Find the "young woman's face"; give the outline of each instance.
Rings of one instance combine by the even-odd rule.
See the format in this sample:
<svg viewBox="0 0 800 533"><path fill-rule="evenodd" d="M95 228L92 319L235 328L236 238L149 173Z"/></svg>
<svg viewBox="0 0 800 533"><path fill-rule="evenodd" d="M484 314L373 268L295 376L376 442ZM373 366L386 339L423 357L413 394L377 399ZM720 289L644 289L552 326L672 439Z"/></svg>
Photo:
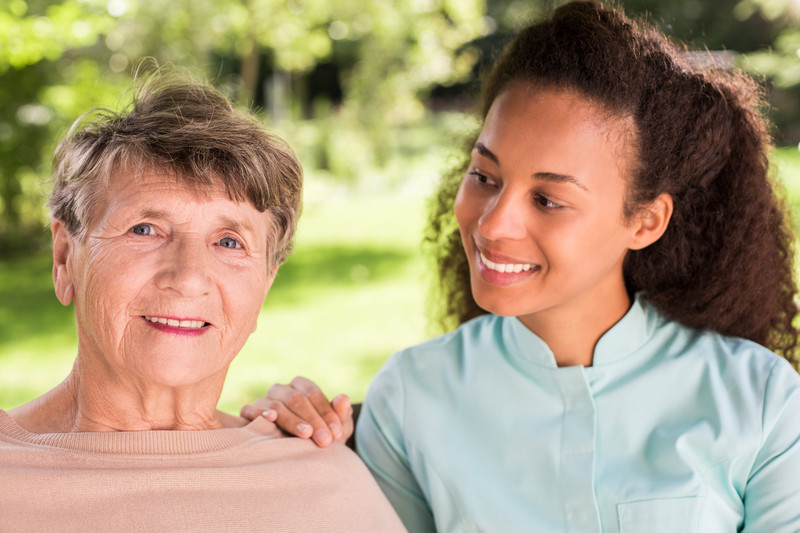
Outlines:
<svg viewBox="0 0 800 533"><path fill-rule="evenodd" d="M627 249L637 246L636 225L628 222L623 213L626 184L625 174L632 161L628 121L611 117L585 99L573 93L513 85L498 96L491 107L472 153L472 161L456 198L455 213L470 266L472 291L476 302L486 310L503 316L517 316L530 327L538 314L555 309L585 313L587 309L601 308L611 299L628 302L621 268Z"/></svg>

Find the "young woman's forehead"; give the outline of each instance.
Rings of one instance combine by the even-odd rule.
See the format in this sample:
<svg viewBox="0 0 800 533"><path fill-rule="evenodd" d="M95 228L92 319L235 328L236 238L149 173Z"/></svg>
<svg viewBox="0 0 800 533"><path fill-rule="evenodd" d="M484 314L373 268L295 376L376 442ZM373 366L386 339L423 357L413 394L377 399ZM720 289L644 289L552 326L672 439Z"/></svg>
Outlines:
<svg viewBox="0 0 800 533"><path fill-rule="evenodd" d="M550 165L563 168L540 168L535 171L561 172L567 168L579 168L594 161L610 159L624 176L634 164L636 140L632 119L613 115L576 92L548 89L533 90L523 85L515 85L500 93L489 111L473 152L485 157L500 165L514 161Z"/></svg>

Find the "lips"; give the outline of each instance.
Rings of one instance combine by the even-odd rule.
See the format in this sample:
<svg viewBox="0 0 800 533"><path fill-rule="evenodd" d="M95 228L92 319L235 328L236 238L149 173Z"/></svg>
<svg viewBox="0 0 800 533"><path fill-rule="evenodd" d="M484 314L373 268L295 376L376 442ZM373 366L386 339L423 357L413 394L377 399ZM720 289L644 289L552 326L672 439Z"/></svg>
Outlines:
<svg viewBox="0 0 800 533"><path fill-rule="evenodd" d="M195 319L180 319L152 316L143 316L144 319L152 323L165 325L176 328L187 329L198 329L211 324L204 321Z"/></svg>
<svg viewBox="0 0 800 533"><path fill-rule="evenodd" d="M495 254L489 251L484 251L475 246L475 254L478 272L481 278L486 282L496 286L506 286L515 284L529 278L542 270L539 264L517 262L510 258ZM494 261L487 256L493 257Z"/></svg>

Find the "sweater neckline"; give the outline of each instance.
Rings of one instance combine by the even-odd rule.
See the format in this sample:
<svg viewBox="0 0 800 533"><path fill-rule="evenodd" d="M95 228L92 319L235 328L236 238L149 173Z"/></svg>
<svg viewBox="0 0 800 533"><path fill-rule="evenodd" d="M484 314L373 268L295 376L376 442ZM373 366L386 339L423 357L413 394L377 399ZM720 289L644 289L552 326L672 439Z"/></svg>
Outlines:
<svg viewBox="0 0 800 533"><path fill-rule="evenodd" d="M5 410L0 409L0 439L10 440L36 447L53 448L77 452L98 452L110 454L163 455L193 454L219 451L242 443L250 439L268 437L277 439L283 436L278 427L260 416L244 427L209 430L163 430L141 431L52 433L39 434L30 432L19 426Z"/></svg>

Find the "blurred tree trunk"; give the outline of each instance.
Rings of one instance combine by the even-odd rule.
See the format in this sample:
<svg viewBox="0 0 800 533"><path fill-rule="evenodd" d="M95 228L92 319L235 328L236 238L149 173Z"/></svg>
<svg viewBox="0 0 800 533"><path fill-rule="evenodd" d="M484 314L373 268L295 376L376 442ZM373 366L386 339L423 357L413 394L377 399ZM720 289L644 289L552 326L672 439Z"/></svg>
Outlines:
<svg viewBox="0 0 800 533"><path fill-rule="evenodd" d="M253 103L255 99L259 73L259 58L258 47L253 38L250 38L248 47L250 50L242 58L241 73L240 96L240 100L249 104Z"/></svg>
<svg viewBox="0 0 800 533"><path fill-rule="evenodd" d="M259 69L259 48L256 36L256 30L253 17L254 13L252 4L252 0L243 0L243 5L249 14L246 29L246 35L243 35L241 68L240 91L239 100L248 104L252 105L255 100L256 89L258 81Z"/></svg>
<svg viewBox="0 0 800 533"><path fill-rule="evenodd" d="M18 180L14 174L14 168L3 168L0 172L0 201L2 205L2 213L3 223L7 225L11 228L18 228L20 221L20 213L16 206L16 200L22 192Z"/></svg>

